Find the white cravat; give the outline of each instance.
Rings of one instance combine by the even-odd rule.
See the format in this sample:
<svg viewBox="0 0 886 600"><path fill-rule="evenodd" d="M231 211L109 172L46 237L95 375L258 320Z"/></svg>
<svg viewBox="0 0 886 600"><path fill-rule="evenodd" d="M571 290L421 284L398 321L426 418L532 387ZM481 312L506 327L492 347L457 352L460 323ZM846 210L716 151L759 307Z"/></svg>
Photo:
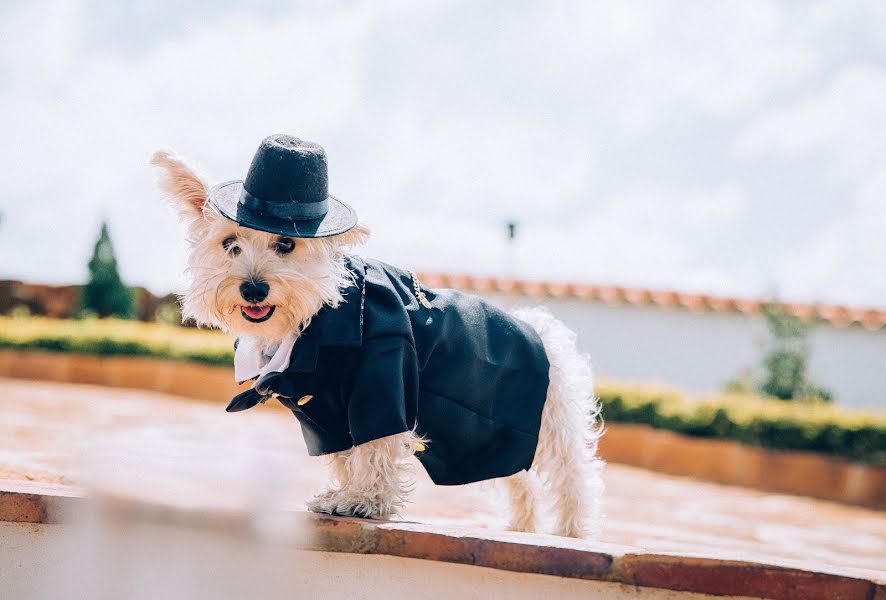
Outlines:
<svg viewBox="0 0 886 600"><path fill-rule="evenodd" d="M239 336L234 359L235 374L235 381L242 382L265 375L270 372L282 372L288 367L293 347L298 337L297 333L291 332L285 336L278 345L263 350L261 339L255 336L245 335Z"/></svg>

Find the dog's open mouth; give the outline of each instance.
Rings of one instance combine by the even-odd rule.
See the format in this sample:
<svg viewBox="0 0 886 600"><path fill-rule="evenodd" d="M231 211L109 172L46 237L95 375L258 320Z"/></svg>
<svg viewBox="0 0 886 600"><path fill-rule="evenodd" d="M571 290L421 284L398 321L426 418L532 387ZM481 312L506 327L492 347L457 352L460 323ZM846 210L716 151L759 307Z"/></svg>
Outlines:
<svg viewBox="0 0 886 600"><path fill-rule="evenodd" d="M241 313L246 320L253 323L260 323L266 321L273 315L276 306L263 306L243 305L241 308Z"/></svg>

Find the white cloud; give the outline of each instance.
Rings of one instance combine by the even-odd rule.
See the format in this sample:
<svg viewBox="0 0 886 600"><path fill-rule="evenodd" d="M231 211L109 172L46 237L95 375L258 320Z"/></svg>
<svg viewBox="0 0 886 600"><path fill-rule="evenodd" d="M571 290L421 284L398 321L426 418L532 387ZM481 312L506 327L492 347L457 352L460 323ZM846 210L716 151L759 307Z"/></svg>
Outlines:
<svg viewBox="0 0 886 600"><path fill-rule="evenodd" d="M833 282L840 278L840 271L851 257L849 240L850 224L845 220L841 220L830 227L798 251L788 254L780 260L778 265L781 275L777 291L781 295L813 295L820 298L829 296L826 289L822 289L823 284Z"/></svg>
<svg viewBox="0 0 886 600"><path fill-rule="evenodd" d="M76 0L37 1L24 3L6 3L0 25L0 36L5 41L0 47L0 69L6 84L28 87L37 82L64 77L67 71L75 64L77 47L82 41L83 26L82 3Z"/></svg>
<svg viewBox="0 0 886 600"><path fill-rule="evenodd" d="M549 11L540 19L539 32L555 45L561 45L566 60L548 66L566 86L564 91L587 99L591 107L604 111L624 133L640 133L657 126L669 116L683 116L694 113L719 117L748 112L778 92L807 77L819 67L819 56L814 47L803 38L802 16L789 12L783 3L771 1L723 1L714 6L706 2L664 3L642 2L627 3L589 2ZM581 87L569 85L570 77ZM595 82L592 87L585 86L586 81Z"/></svg>
<svg viewBox="0 0 886 600"><path fill-rule="evenodd" d="M839 213L822 231L780 261L780 279L786 294L881 304L886 296L886 246L881 238L886 224L886 72L867 66L848 66L817 92L792 105L776 108L761 116L738 141L737 151L745 156L813 158L827 179L843 184L846 193L835 200L840 208Z"/></svg>
<svg viewBox="0 0 886 600"><path fill-rule="evenodd" d="M656 228L679 235L686 234L702 236L714 233L716 228L739 216L746 205L747 200L743 192L734 185L713 189L697 190L683 193L667 192L654 188L630 189L609 201L601 211L603 219L616 221L626 226L638 226L644 228Z"/></svg>
<svg viewBox="0 0 886 600"><path fill-rule="evenodd" d="M822 90L788 106L774 109L763 114L738 141L738 151L746 156L780 154L790 156L823 156L830 172L844 178L863 177L872 171L882 169L886 155L886 71L868 66L851 66L844 69Z"/></svg>
<svg viewBox="0 0 886 600"><path fill-rule="evenodd" d="M826 92L816 92L829 68L821 47L835 18L846 31L870 16L858 7L831 16L826 3L808 11L778 1L707 3L588 2L514 6L510 11L487 3L339 3L267 16L259 11L211 12L167 36L138 31L148 40L138 52L123 52L90 36L96 21L107 17L90 4L42 2L17 5L0 26L0 128L8 142L0 146L5 191L0 197L0 275L50 280L80 280L101 215L110 218L125 276L162 290L176 284L184 256L183 232L156 194L146 160L152 149L168 145L193 158L215 180L242 177L259 139L280 130L323 142L329 152L333 192L354 204L377 233L369 251L392 261L418 267L498 273L509 260L501 232L506 217L521 220L521 238L513 260L522 275L731 291L754 283L738 282L727 264L737 250L717 247L718 237L745 222L754 202L749 186L725 164L700 165L698 174L677 176L663 169L676 141L707 148L716 131L756 120L741 140L742 156L774 156L787 162L819 154L840 167L834 172L880 190L871 175L882 156L882 139L865 134L882 120L883 70L870 65L845 71ZM814 230L805 246L824 255L857 256L856 247L880 238L863 224L879 217L878 190L853 195L857 213L831 232ZM812 293L841 274L839 265L820 278L795 276L791 288ZM779 264L787 278L805 253L761 265L761 279ZM868 298L872 284L856 283L851 294ZM651 148L643 163L630 152L638 145ZM630 168L609 172L618 161Z"/></svg>

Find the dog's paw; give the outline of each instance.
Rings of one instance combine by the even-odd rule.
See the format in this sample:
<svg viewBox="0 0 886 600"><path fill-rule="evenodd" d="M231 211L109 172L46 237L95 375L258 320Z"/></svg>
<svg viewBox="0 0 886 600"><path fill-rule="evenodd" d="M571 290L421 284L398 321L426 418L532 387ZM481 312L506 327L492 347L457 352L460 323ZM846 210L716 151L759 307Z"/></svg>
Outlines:
<svg viewBox="0 0 886 600"><path fill-rule="evenodd" d="M334 512L334 504L332 500L338 490L331 489L327 489L316 493L313 497L306 502L307 509L312 512L320 513L333 514Z"/></svg>
<svg viewBox="0 0 886 600"><path fill-rule="evenodd" d="M380 495L369 496L362 494L356 494L347 490L327 490L317 494L307 502L308 509L314 512L371 519L387 519L397 516L403 503L401 499L395 495L390 498Z"/></svg>

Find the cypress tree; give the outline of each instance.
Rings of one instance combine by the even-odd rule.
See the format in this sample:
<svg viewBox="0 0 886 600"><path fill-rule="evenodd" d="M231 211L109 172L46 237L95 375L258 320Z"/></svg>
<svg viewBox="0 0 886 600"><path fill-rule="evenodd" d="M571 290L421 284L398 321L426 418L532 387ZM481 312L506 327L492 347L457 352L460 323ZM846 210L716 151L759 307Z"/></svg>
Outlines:
<svg viewBox="0 0 886 600"><path fill-rule="evenodd" d="M95 244L93 254L88 264L89 280L81 289L80 307L82 312L92 313L101 318L112 316L124 318L132 318L134 301L132 291L124 284L120 276L107 223L103 221L99 236Z"/></svg>

